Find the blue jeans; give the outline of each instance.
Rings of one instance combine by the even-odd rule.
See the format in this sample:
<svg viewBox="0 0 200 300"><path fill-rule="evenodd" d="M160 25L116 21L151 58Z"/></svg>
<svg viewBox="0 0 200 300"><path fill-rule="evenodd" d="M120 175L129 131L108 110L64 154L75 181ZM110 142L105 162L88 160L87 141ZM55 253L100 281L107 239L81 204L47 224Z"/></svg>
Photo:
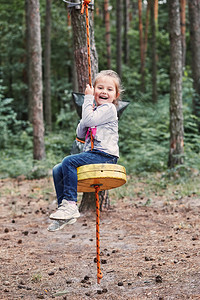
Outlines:
<svg viewBox="0 0 200 300"><path fill-rule="evenodd" d="M62 162L53 167L53 178L57 197L58 207L64 199L77 202L77 167L89 164L109 163L113 163L113 164L117 163L118 157L108 154L104 152L92 149L94 150L90 151L84 152L78 154L72 155L65 157Z"/></svg>

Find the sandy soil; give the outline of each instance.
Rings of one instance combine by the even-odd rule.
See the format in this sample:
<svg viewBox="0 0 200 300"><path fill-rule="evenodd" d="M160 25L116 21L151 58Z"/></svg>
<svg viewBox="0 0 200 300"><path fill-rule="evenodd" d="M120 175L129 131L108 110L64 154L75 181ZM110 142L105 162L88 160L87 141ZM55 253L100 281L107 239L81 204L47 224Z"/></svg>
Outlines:
<svg viewBox="0 0 200 300"><path fill-rule="evenodd" d="M53 233L46 230L50 222L48 215L56 209L52 180L47 178L39 180L27 181L23 177L14 180L8 179L0 181L0 272L0 299L81 299L200 299L200 259L199 224L200 201L195 194L188 197L166 202L162 197L152 196L151 204L147 205L147 199L138 197L132 198L127 197L112 205L110 209L101 211L100 233L101 265L103 276L101 283L97 285L95 260L96 254L95 213L89 213L80 217L75 224L67 226L62 230Z"/></svg>

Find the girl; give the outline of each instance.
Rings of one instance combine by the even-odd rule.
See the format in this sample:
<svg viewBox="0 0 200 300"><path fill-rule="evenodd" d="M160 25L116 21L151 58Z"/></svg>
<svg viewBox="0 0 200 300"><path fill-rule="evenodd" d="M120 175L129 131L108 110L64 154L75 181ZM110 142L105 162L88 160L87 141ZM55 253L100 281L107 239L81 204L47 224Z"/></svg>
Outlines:
<svg viewBox="0 0 200 300"><path fill-rule="evenodd" d="M88 164L107 163L116 163L119 156L118 139L118 122L116 105L117 107L119 97L122 91L120 78L117 73L111 70L105 70L97 74L94 84L94 88L86 85L84 101L82 108L82 118L76 129L77 137L81 139L85 139L84 152L77 154L65 157L62 162L53 168L53 177L58 203L58 208L56 212L51 214L50 218L54 220L52 224L48 228L49 231L55 231L61 229L67 224L73 224L80 215L77 205L77 167ZM91 131L93 136L93 147L91 150ZM94 99L97 107L93 108L93 103Z"/></svg>

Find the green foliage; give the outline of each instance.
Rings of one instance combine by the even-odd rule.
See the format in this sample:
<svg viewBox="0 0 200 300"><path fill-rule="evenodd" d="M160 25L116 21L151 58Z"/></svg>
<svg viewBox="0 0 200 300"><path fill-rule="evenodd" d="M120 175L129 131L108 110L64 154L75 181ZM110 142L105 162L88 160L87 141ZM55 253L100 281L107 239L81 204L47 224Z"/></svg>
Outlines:
<svg viewBox="0 0 200 300"><path fill-rule="evenodd" d="M131 69L126 66L123 66L123 79L122 77L123 86L125 87L125 91L123 97L125 99L132 99L130 100L135 102L139 101L136 99L140 99L141 95L139 88L140 86L140 75L137 71L133 70L129 70Z"/></svg>
<svg viewBox="0 0 200 300"><path fill-rule="evenodd" d="M62 108L66 101L65 93L66 91L70 92L72 91L73 63L74 56L73 55L73 46L72 27L67 25L68 20L66 8L64 2L60 1L52 1L52 17L51 40L51 70L52 68L51 77L51 87L52 99L54 99L53 104L52 110L53 114L58 114L60 109ZM44 18L45 17L41 18L42 26L42 35L44 38ZM67 98L68 104L71 100L71 98ZM44 4L45 7L45 1Z"/></svg>
<svg viewBox="0 0 200 300"><path fill-rule="evenodd" d="M3 150L1 150L0 173L0 178L9 177L16 177L22 175L30 179L39 178L47 176L51 174L51 170L53 166L61 161L65 156L70 154L71 149L73 141L75 138L75 131L62 130L64 131L55 132L52 134L48 134L45 138L46 155L46 159L39 161L33 161L33 155L32 136L27 134L24 130L18 138L18 143L13 143L10 139L10 147L8 146Z"/></svg>
<svg viewBox="0 0 200 300"><path fill-rule="evenodd" d="M200 194L199 186L200 184L200 173L196 170L189 169L182 166L177 167L177 168L157 173L145 173L137 175L133 174L129 176L126 184L118 188L109 191L109 195L112 203L117 203L118 199L124 199L124 202L131 199L134 203L135 199L137 199L137 204L145 206L151 206L153 201L159 201L159 197L161 199L168 205L168 199L173 202L173 200L179 200L185 197L193 197L197 198ZM138 203L138 199L142 200Z"/></svg>
<svg viewBox="0 0 200 300"><path fill-rule="evenodd" d="M41 281L42 279L42 275L39 271L39 273L33 274L32 277L31 281L35 283L37 283Z"/></svg>
<svg viewBox="0 0 200 300"><path fill-rule="evenodd" d="M168 152L169 134L169 124L168 107L166 103L169 101L165 98L161 100L155 105L144 101L138 100L139 102L131 103L126 112L124 112L123 119L120 120L119 129L120 127L120 141L119 145L121 150L123 163L126 164L128 172L133 173L139 173L145 171L159 171L166 168L166 164Z"/></svg>
<svg viewBox="0 0 200 300"><path fill-rule="evenodd" d="M121 158L120 159L121 163L126 166L128 173L135 173L150 172L163 171L167 169L169 146L169 95L166 95L160 99L156 105L149 102L138 100L138 102L132 102L124 113L119 123L120 135L120 142L119 142ZM181 167L186 169L191 168L197 169L200 168L199 153L200 155L200 142L196 117L192 115L190 110L186 104L183 108L185 117L184 123L185 135L184 141L185 141L184 165Z"/></svg>
<svg viewBox="0 0 200 300"><path fill-rule="evenodd" d="M49 170L51 170L53 166L62 160L64 156L69 155L72 147L72 144L75 138L75 129L78 122L78 118L75 112L66 112L63 108L57 119L57 126L61 128L62 126L62 131L58 129L52 133L48 133L45 138L46 159L41 161L33 161L33 146L32 135L33 137L32 127L28 127L24 130L19 130L18 134L13 134L6 126L7 119L12 118L13 111L7 116L4 122L0 122L5 128L6 139L3 140L3 134L1 138L4 142L1 148L0 175L0 177L16 177L22 175L30 179L43 177L49 175ZM70 108L66 105L65 110ZM0 113L0 120L2 119Z"/></svg>
<svg viewBox="0 0 200 300"><path fill-rule="evenodd" d="M29 178L37 178L48 175L53 165L61 161L64 156L69 154L75 135L75 130L78 120L77 114L73 106L71 98L73 70L73 44L72 27L68 24L66 4L61 1L52 1L51 61L51 86L53 125L54 132L45 136L46 159L37 163L32 159L33 145L32 141L33 131L30 125L20 120L27 120L27 79L26 66L27 62L25 36L25 21L24 2L20 0L13 0L12 3L8 1L0 4L0 75L3 81L0 82L0 147L1 151L0 172L1 177L10 176L14 177L23 174ZM125 88L123 100L129 100L130 104L123 114L119 123L120 137L120 162L126 166L128 173L140 173L163 171L168 174L167 166L169 146L169 96L170 90L169 69L170 63L168 26L168 9L166 3L160 3L159 8L157 39L157 73L158 103L152 105L151 49L151 39L149 26L148 46L145 67L145 93L140 92L140 58L138 20L137 10L132 9L132 18L128 34L130 49L130 56L129 65L122 64L122 81ZM187 177L191 170L200 168L199 156L200 150L198 125L200 121L192 113L192 100L195 94L194 92L191 71L188 63L191 59L189 47L187 47L187 64L184 71L182 92L183 96L184 124L184 165L174 170L169 171L170 175L179 173L181 177ZM101 14L95 16L95 40L99 61L99 70L107 68L103 4L97 2ZM116 70L116 0L110 0L110 19L112 68ZM45 0L40 1L42 44L44 50ZM189 34L187 30L186 35L187 46L189 42ZM145 20L145 13L142 18Z"/></svg>
<svg viewBox="0 0 200 300"><path fill-rule="evenodd" d="M0 74L6 87L6 97L14 99L10 104L17 114L17 118L27 120L28 116L27 107L28 90L27 85L28 79L27 68L26 37L25 14L25 8L24 1L18 0L14 0L10 2L8 1L0 4ZM63 104L64 91L67 89L71 92L72 88L72 84L71 79L73 74L72 65L73 55L72 32L71 28L67 24L67 16L65 4L61 1L52 1L52 20L51 43L51 90L53 102L52 111L53 115L58 113ZM43 0L40 3L41 25L42 47L44 50L44 36L45 8L46 2Z"/></svg>
<svg viewBox="0 0 200 300"><path fill-rule="evenodd" d="M14 139L19 135L17 134L25 124L25 122L18 120L17 121L17 116L16 112L12 109L11 104L14 100L10 98L5 98L4 93L6 88L2 86L2 81L0 81L0 133L1 131L0 140L0 148L2 149L6 147L8 143L10 138Z"/></svg>
<svg viewBox="0 0 200 300"><path fill-rule="evenodd" d="M78 121L78 117L76 112L73 109L72 111L67 99L70 97L67 92L65 93L66 103L57 116L55 122L57 130L52 133L45 136L46 159L42 161L34 161L32 156L33 150L33 143L32 139L33 133L32 127L25 122L17 119L17 115L12 108L10 104L12 103L13 99L8 99L4 98L5 89L0 83L0 129L1 133L0 138L1 158L0 165L0 177L16 177L23 174L25 176L30 179L43 177L48 175L52 166L61 161L63 157L70 154L73 141L75 138L75 131ZM61 127L63 131L59 131Z"/></svg>
<svg viewBox="0 0 200 300"><path fill-rule="evenodd" d="M2 149L5 145L8 139L9 133L8 127L8 123L10 123L15 116L14 112L7 106L12 102L12 99L5 99L3 102L0 96L0 129L1 133L0 140L0 146ZM9 113L9 115L6 114Z"/></svg>
<svg viewBox="0 0 200 300"><path fill-rule="evenodd" d="M24 40L25 40L24 33L25 35L24 24L24 5L23 1L15 0L11 2L8 1L1 4L0 9L0 73L3 80L3 83L6 88L6 98L11 98L15 100L10 105L14 108L15 106L19 118L21 118L26 110L26 95L27 89L26 84L24 80L25 73L25 63L26 57Z"/></svg>
<svg viewBox="0 0 200 300"><path fill-rule="evenodd" d="M143 174L149 172L167 172L167 166L169 146L169 95L167 94L160 99L157 104L153 104L141 94L141 99L136 98L132 100L128 107L124 112L119 122L119 128L120 138L119 142L120 152L120 158L119 162L125 166L128 174ZM67 102L56 118L56 131L45 136L46 160L37 162L32 160L32 128L27 126L25 130L20 130L18 134L14 134L6 128L5 133L9 134L4 148L1 152L2 159L0 162L0 176L3 177L9 176L14 177L24 174L27 178L37 178L47 176L54 165L62 160L64 156L69 155L75 136L75 130L77 125L78 119L76 112L71 110ZM185 102L184 107L185 150L184 157L184 165L170 171L184 177L190 172L189 170L200 168L199 156L200 150L200 143L196 117L192 115L190 107ZM10 114L6 113L6 118L14 113L10 110ZM189 87L186 85L185 96ZM16 166L18 167L13 169L13 161ZM140 93L134 95L137 97Z"/></svg>

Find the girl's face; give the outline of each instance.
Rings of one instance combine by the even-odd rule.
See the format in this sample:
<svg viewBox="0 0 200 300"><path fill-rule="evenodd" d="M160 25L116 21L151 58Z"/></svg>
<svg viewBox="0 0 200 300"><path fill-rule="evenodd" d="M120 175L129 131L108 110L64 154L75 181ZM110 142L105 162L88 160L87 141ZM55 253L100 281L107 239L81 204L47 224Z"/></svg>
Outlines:
<svg viewBox="0 0 200 300"><path fill-rule="evenodd" d="M94 97L97 104L97 106L101 105L105 103L112 103L119 95L117 94L116 87L116 83L115 81L112 77L108 76L101 76L97 81L94 88Z"/></svg>

